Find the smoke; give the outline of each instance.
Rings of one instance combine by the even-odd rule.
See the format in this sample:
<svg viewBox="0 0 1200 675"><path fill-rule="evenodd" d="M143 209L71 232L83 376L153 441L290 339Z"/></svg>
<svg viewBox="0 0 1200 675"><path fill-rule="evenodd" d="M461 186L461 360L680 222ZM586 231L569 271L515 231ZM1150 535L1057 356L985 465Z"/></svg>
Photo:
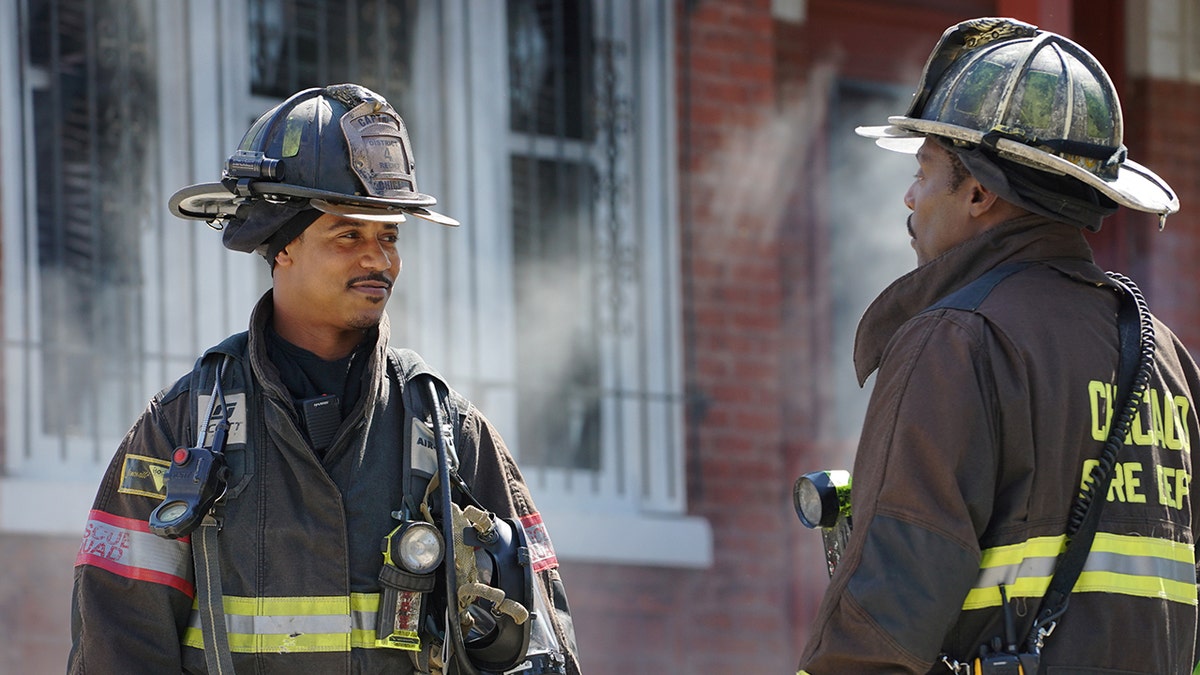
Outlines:
<svg viewBox="0 0 1200 675"><path fill-rule="evenodd" d="M854 126L885 124L888 117L906 109L908 94L889 90L841 86L831 123L830 276L832 298L834 410L831 433L835 439L856 438L864 416L871 384L859 390L853 364L853 344L857 324L870 302L892 281L915 267L915 257L904 222L909 213L902 200L917 166L912 156L886 151L854 133Z"/></svg>
<svg viewBox="0 0 1200 675"><path fill-rule="evenodd" d="M851 359L855 329L864 309L890 282L913 268L915 259L905 227L903 197L915 168L914 158L883 150L853 132L856 126L885 124L888 116L904 112L911 92L887 85L852 82L839 78L835 58L810 69L804 84L788 94L757 124L730 132L692 189L693 214L712 214L703 225L691 224L693 248L701 255L719 251L729 238L746 239L768 250L787 236L799 237L812 264L784 264L783 297L798 303L817 303L828 293L832 330L828 336L832 362L824 369L803 367L804 372L829 374L826 406L832 415L822 415L818 436L832 440L856 439L870 391L858 387ZM818 308L800 307L797 322L822 322L824 313ZM805 385L797 381L788 389L797 390Z"/></svg>

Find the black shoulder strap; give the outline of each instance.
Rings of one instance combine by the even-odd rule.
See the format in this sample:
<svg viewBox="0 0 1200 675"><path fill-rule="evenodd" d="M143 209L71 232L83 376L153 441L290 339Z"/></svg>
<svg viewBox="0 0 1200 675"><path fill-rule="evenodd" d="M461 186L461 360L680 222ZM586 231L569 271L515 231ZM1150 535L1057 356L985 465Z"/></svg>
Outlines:
<svg viewBox="0 0 1200 675"><path fill-rule="evenodd" d="M946 308L975 311L983 301L998 284L1010 276L1032 265L1034 261L1022 261L1005 264L995 267L963 287L944 297L924 310L926 312Z"/></svg>
<svg viewBox="0 0 1200 675"><path fill-rule="evenodd" d="M217 675L235 675L223 609L223 594L220 569L218 537L222 519L220 515L225 497L224 493L192 534L192 554L194 569L196 600L200 619L205 658L208 671ZM207 430L200 430L200 425L207 426L211 420L212 411L217 402L219 387L215 384L221 379L232 356L225 347L244 347L244 333L231 337L217 347L209 350L196 361L191 377L190 405L192 420L192 431L196 437L196 444L200 445ZM203 421L198 419L198 395L205 386L213 386L212 398L209 403L209 413Z"/></svg>
<svg viewBox="0 0 1200 675"><path fill-rule="evenodd" d="M414 513L436 469L436 465L422 468L414 443L436 443L433 412L421 388L413 385L421 379L430 378L441 385L437 389L440 394L449 391L443 379L418 353L410 349L390 347L388 351L389 369L399 384L403 411L399 419L403 451L402 476L405 507ZM452 395L440 395L439 400L442 418L450 421L454 430L454 441L458 441L461 432L459 398ZM424 431L417 431L417 420L429 429L429 437L421 441L416 437L419 432L424 439Z"/></svg>
<svg viewBox="0 0 1200 675"><path fill-rule="evenodd" d="M225 355L240 356L246 353L248 342L248 333L244 331L228 337L219 344L209 349L196 360L190 377L189 406L191 417L191 438L187 440L188 444L199 437L200 431L197 417L199 396L213 387Z"/></svg>

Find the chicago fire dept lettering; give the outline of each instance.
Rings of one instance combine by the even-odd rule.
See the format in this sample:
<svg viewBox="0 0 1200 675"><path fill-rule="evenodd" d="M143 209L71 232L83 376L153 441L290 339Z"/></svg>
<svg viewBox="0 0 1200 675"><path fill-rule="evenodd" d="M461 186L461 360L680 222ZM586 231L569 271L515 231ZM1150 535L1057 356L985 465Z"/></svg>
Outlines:
<svg viewBox="0 0 1200 675"><path fill-rule="evenodd" d="M1151 503L1175 509L1184 509L1190 494L1190 463L1184 458L1184 466L1168 466L1127 459L1114 465L1112 477L1107 496L1108 501L1136 504ZM1156 448L1190 454L1190 436L1186 421L1191 412L1188 398L1149 386L1143 395L1124 442L1130 448ZM1093 381L1087 386L1091 415L1091 436L1101 442L1106 441L1110 430L1115 406L1120 405L1118 392L1111 383ZM1083 463L1082 482L1086 483L1093 469L1100 462L1096 459L1088 459Z"/></svg>
<svg viewBox="0 0 1200 675"><path fill-rule="evenodd" d="M1175 396L1152 387L1143 393L1143 401L1133 419L1125 439L1126 445L1139 446L1157 446L1171 450L1190 451L1190 441L1185 421L1189 413L1190 404L1186 396ZM1092 419L1092 438L1102 442L1107 439L1115 406L1119 404L1118 393L1110 382L1091 381L1088 388ZM1148 406L1151 419L1146 419L1145 411Z"/></svg>

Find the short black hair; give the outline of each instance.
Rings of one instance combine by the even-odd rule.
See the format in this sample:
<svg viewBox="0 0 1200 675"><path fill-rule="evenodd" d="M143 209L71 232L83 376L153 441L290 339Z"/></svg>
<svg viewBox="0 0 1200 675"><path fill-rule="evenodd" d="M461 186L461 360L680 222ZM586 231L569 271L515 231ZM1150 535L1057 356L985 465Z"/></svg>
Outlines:
<svg viewBox="0 0 1200 675"><path fill-rule="evenodd" d="M951 175L948 185L948 190L952 193L957 191L968 177L972 177L972 175L958 154L954 149L953 142L945 138L930 135L925 137L934 141L936 145L946 152L949 157Z"/></svg>
<svg viewBox="0 0 1200 675"><path fill-rule="evenodd" d="M956 192L967 178L972 177L972 175L957 153L947 147L946 149L949 156L951 173L949 184L949 188L950 192Z"/></svg>

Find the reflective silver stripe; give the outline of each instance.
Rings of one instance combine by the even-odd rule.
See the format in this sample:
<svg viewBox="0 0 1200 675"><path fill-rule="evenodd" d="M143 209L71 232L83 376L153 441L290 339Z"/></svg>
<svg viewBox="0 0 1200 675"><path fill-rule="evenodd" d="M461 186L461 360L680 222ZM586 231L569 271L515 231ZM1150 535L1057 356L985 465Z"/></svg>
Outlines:
<svg viewBox="0 0 1200 675"><path fill-rule="evenodd" d="M262 635L278 634L343 633L348 632L351 627L350 617L345 615L287 616L242 616L226 614L228 629L231 633Z"/></svg>
<svg viewBox="0 0 1200 675"><path fill-rule="evenodd" d="M1151 537L1098 533L1080 578L1075 587L1076 592L1103 592L1164 599L1187 604L1196 604L1195 552L1193 545ZM1031 539L1021 543L983 550L979 576L962 605L967 610L998 606L1000 602L998 585L1003 583L1008 597L1039 597L1044 594L1054 572L1057 557L1066 544L1064 536Z"/></svg>
<svg viewBox="0 0 1200 675"><path fill-rule="evenodd" d="M352 648L375 648L376 619L379 594L353 593L350 598L329 596L284 598L252 598L237 596L224 596L230 645L233 652L268 653L299 649L307 651L342 651ZM193 606L183 644L203 649L200 618L197 606Z"/></svg>
<svg viewBox="0 0 1200 675"><path fill-rule="evenodd" d="M356 610L351 612L352 629L357 630L366 630L375 631L376 623L377 612L373 611L366 611Z"/></svg>
<svg viewBox="0 0 1200 675"><path fill-rule="evenodd" d="M1022 560L1019 564L981 569L979 577L973 588L992 588L1002 583L1008 586L1013 585L1017 578L1048 577L1052 575L1058 556L1053 557L1033 557Z"/></svg>
<svg viewBox="0 0 1200 675"><path fill-rule="evenodd" d="M1092 552L1085 563L1084 572L1104 571L1122 574L1155 577L1178 582L1196 582L1196 572L1194 564L1155 557L1133 556L1109 552Z"/></svg>

